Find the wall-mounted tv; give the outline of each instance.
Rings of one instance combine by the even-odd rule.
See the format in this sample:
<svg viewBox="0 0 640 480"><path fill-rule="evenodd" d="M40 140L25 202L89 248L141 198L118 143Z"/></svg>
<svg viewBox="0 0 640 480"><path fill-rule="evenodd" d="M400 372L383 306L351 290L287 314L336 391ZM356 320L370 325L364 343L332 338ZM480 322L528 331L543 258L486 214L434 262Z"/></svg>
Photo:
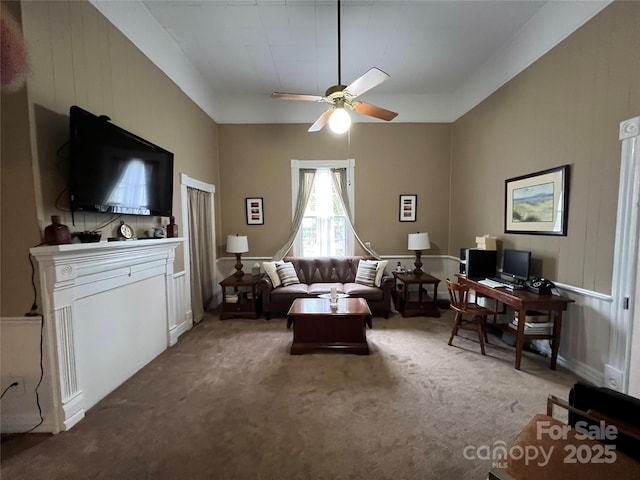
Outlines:
<svg viewBox="0 0 640 480"><path fill-rule="evenodd" d="M71 106L70 111L70 139L69 143L70 163L69 182L71 212L80 211L142 215L172 216L174 154L111 123L107 117L95 115L76 106Z"/></svg>

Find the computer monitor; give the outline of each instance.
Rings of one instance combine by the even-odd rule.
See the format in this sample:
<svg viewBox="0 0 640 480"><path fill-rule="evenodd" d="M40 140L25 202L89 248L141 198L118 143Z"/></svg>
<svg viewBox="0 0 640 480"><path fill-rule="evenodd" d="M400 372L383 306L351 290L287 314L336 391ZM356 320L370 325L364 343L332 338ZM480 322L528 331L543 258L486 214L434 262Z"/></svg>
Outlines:
<svg viewBox="0 0 640 480"><path fill-rule="evenodd" d="M529 275L531 252L527 251L511 249L505 249L503 253L503 259L502 274L509 277L512 277L513 281L520 283L528 280Z"/></svg>

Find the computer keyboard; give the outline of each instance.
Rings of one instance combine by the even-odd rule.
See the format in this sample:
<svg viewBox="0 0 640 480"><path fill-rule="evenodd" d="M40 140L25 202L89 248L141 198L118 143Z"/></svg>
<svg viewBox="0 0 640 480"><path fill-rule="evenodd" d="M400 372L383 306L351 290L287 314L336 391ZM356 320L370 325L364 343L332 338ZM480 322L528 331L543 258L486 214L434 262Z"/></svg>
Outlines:
<svg viewBox="0 0 640 480"><path fill-rule="evenodd" d="M488 278L481 280L477 282L491 288L496 288L505 287L506 285L500 282Z"/></svg>

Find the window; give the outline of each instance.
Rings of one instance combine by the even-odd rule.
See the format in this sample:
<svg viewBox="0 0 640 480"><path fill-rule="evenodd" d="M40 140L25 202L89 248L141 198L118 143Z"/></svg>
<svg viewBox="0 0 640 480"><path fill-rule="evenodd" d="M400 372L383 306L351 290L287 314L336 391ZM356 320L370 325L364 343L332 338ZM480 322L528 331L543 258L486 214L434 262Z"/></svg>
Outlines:
<svg viewBox="0 0 640 480"><path fill-rule="evenodd" d="M347 256L347 239L348 221L341 202L333 187L330 169L317 169L313 192L310 198L299 233L301 249L300 256Z"/></svg>
<svg viewBox="0 0 640 480"><path fill-rule="evenodd" d="M353 161L317 162L302 162L292 161L292 169L294 181L293 189L294 209L297 196L297 183L296 183L298 168L316 168L316 174L313 188L301 226L293 246L293 255L300 256L344 256L353 255L353 248L354 240L347 215L333 185L331 168L345 168L350 167L351 172L350 178L352 178ZM350 180L349 197L353 196L352 182ZM349 199L350 204L354 203Z"/></svg>

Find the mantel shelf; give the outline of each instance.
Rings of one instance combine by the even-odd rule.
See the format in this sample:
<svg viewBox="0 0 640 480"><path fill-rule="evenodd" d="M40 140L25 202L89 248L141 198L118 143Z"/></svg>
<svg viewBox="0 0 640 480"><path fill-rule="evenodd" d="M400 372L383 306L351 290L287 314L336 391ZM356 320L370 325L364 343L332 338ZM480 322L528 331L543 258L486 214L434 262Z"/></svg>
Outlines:
<svg viewBox="0 0 640 480"><path fill-rule="evenodd" d="M183 243L185 239L182 237L170 238L136 240L114 241L111 242L105 241L90 243L75 243L59 245L47 245L34 247L30 249L31 254L35 256L48 256L58 254L69 254L96 251L127 250L132 248L147 247L162 245Z"/></svg>

